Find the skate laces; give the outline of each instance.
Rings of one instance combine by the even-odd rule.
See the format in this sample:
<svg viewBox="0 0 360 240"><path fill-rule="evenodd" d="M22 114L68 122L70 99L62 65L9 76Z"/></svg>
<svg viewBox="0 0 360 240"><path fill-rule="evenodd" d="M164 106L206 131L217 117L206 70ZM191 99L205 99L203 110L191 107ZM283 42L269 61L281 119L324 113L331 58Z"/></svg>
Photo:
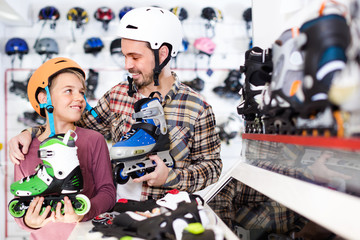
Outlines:
<svg viewBox="0 0 360 240"><path fill-rule="evenodd" d="M128 139L136 133L136 129L133 128L128 132L122 137L121 137L120 141L124 141Z"/></svg>
<svg viewBox="0 0 360 240"><path fill-rule="evenodd" d="M340 14L344 17L345 17L349 14L347 14L347 9L346 5L334 0L324 0L321 5L319 11L319 16L322 16L330 13L325 13L325 11L330 11L331 13L335 13Z"/></svg>
<svg viewBox="0 0 360 240"><path fill-rule="evenodd" d="M35 173L23 178L19 181L20 184L26 181L27 182L31 181L29 180L31 179L38 175L38 174L42 174L42 173L44 170L45 166L42 164L38 164L35 169L36 172Z"/></svg>

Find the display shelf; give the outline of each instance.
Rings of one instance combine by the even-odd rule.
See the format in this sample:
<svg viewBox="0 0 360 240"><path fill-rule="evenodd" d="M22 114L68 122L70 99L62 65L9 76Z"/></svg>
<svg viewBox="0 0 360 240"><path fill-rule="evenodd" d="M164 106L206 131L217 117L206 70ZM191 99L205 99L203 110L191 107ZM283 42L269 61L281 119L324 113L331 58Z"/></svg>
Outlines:
<svg viewBox="0 0 360 240"><path fill-rule="evenodd" d="M243 139L253 140L266 141L284 143L289 144L293 144L306 146L321 147L334 148L348 150L356 150L360 151L360 139L354 138L346 138L328 137L296 136L283 135L263 134L253 134L245 133L241 135Z"/></svg>
<svg viewBox="0 0 360 240"><path fill-rule="evenodd" d="M243 134L242 150L239 160L231 170L220 178L220 179L204 197L206 202L210 202L215 195L233 178L254 189L316 223L346 239L358 239L360 235L360 230L358 222L358 217L360 213L360 188L359 184L360 168L360 139L348 139L313 137L254 134Z"/></svg>

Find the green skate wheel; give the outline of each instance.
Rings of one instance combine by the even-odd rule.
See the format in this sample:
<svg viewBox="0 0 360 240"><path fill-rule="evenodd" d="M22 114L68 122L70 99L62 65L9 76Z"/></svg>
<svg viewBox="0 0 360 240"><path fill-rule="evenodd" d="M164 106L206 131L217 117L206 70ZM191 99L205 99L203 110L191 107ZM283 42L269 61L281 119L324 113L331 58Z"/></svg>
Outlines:
<svg viewBox="0 0 360 240"><path fill-rule="evenodd" d="M16 206L19 202L19 200L18 199L14 199L10 201L8 206L9 212L12 216L16 218L20 218L24 216L26 211L25 209L23 210L18 210L20 211L15 210Z"/></svg>
<svg viewBox="0 0 360 240"><path fill-rule="evenodd" d="M74 210L77 215L84 215L90 211L91 205L90 201L87 196L86 196L82 194L78 194L77 196L76 194L76 200L82 205L79 207L74 207ZM73 205L75 205L74 203L73 201Z"/></svg>

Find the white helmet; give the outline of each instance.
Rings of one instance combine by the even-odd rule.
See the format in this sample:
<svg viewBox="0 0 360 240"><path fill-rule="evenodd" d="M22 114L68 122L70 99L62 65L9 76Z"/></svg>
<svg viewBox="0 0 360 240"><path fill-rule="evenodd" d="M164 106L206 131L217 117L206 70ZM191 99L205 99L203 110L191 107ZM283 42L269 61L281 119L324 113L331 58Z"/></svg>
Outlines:
<svg viewBox="0 0 360 240"><path fill-rule="evenodd" d="M182 32L182 26L180 21L177 16L168 10L156 7L139 7L127 12L121 20L118 30L119 37L124 38L148 42L153 50L160 48L163 43L169 43L172 47L171 56L175 57L181 47L183 35Z"/></svg>

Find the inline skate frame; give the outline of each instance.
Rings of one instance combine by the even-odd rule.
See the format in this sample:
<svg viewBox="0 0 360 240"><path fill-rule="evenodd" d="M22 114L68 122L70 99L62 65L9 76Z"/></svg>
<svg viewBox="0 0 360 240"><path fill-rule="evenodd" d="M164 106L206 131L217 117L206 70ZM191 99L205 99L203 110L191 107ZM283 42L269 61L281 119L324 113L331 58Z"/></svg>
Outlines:
<svg viewBox="0 0 360 240"><path fill-rule="evenodd" d="M44 140L39 146L38 154L43 163L38 166L35 173L11 184L9 191L17 197L10 201L8 207L10 213L13 217L20 218L24 216L32 200L37 196L43 196L44 200L42 208L40 213L43 213L48 205L52 207L51 211L55 211L58 202L63 203L64 196L68 196L72 203L75 213L79 215L84 215L90 210L91 204L89 199L84 194L79 194L83 188L83 180L77 156L77 147L75 146L76 134L74 138L70 136L74 132L70 131L65 134L58 134ZM61 209L63 211L64 204Z"/></svg>
<svg viewBox="0 0 360 240"><path fill-rule="evenodd" d="M259 104L261 103L262 99L262 92L265 86L265 84L271 82L271 73L273 69L272 56L271 49L264 50L258 47L254 47L254 48L247 50L245 54L245 65L240 67L240 72L245 74L245 80L244 85L240 91L241 98L239 106L237 108L238 115L242 115L245 121L245 133L263 133L263 126L261 122L261 118L262 114L259 108Z"/></svg>
<svg viewBox="0 0 360 240"><path fill-rule="evenodd" d="M142 176L153 171L156 167L156 163L149 159L147 155L158 155L168 167L172 167L174 164L173 160L169 152L170 148L170 141L163 109L160 102L159 98L153 96L158 92L152 92L148 98L141 99L135 103L134 108L135 112L132 117L136 120L129 132L121 138L119 142L115 143L110 150L110 155L113 164L116 164L113 171L115 181L120 184L124 184L128 181L130 177L134 179Z"/></svg>

